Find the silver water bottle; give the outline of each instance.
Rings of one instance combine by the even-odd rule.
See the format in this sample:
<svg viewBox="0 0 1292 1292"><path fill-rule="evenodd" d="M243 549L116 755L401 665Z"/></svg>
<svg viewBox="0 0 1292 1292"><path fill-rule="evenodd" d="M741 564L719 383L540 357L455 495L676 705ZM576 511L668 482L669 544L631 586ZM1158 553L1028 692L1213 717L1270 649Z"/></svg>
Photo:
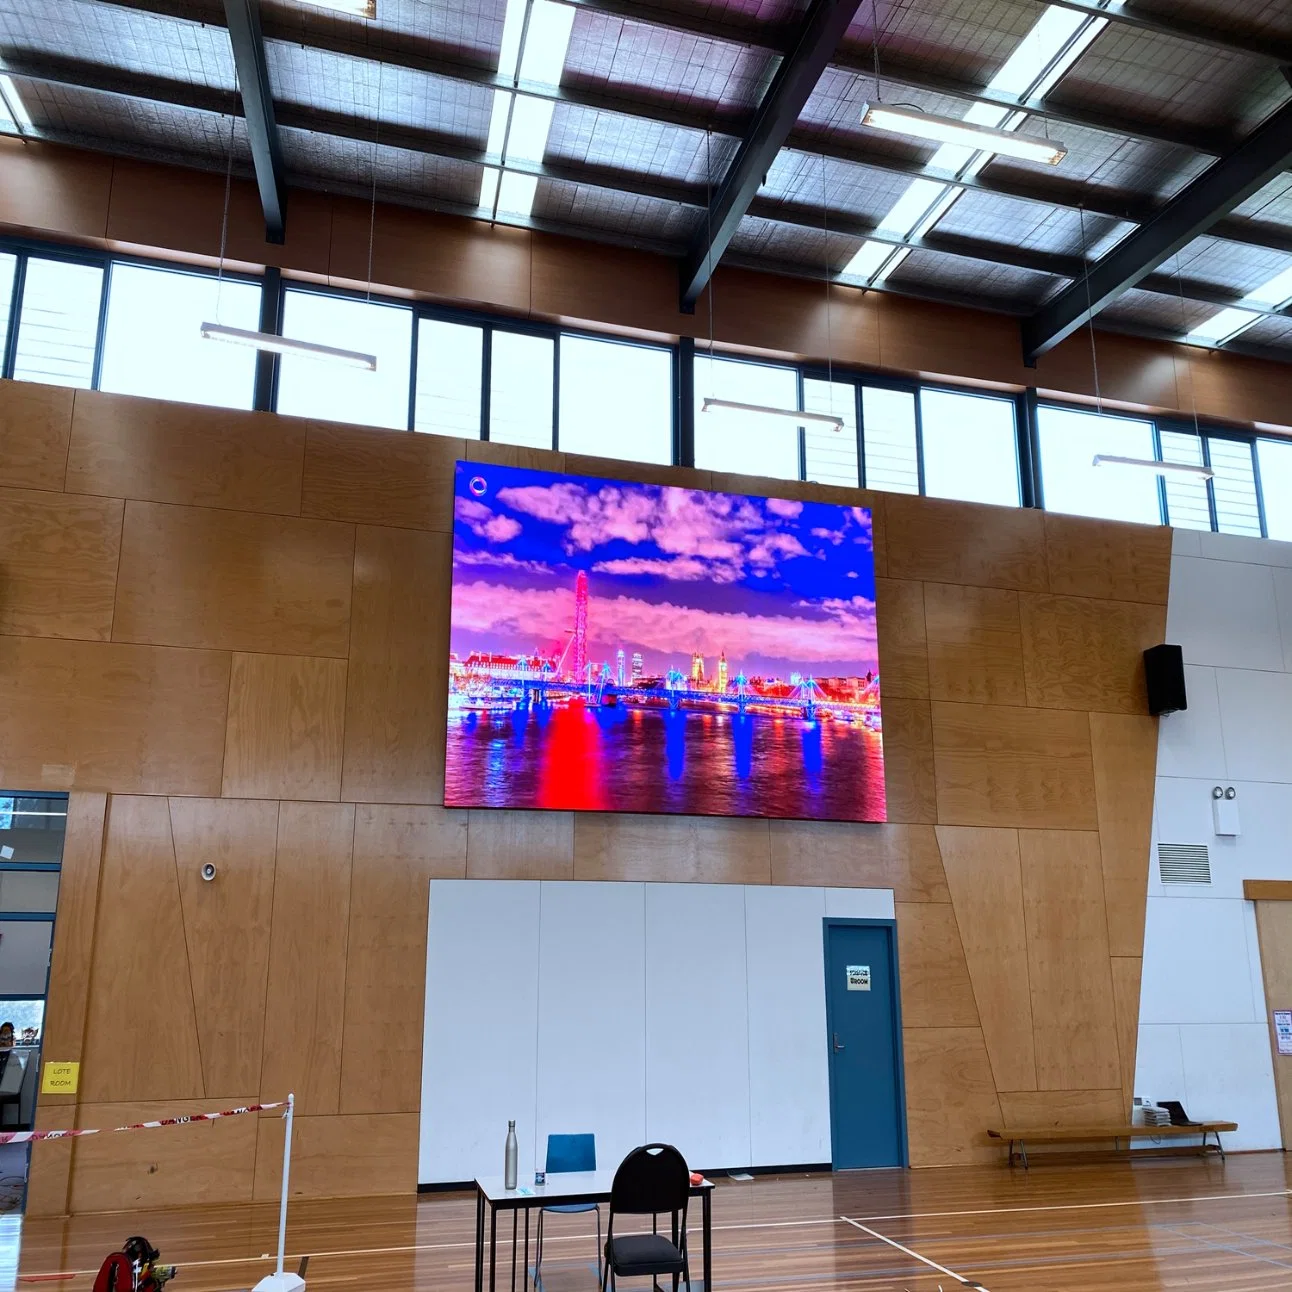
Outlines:
<svg viewBox="0 0 1292 1292"><path fill-rule="evenodd" d="M518 1146L515 1128L516 1124L514 1120L509 1120L508 1129L505 1145L505 1189L512 1190L517 1187L518 1179Z"/></svg>

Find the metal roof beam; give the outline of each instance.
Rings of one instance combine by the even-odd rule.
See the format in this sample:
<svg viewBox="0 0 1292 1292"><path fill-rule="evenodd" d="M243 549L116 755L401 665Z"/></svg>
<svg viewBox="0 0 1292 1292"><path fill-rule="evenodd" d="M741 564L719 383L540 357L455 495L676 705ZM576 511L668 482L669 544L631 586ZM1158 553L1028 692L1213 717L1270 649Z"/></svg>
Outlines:
<svg viewBox="0 0 1292 1292"><path fill-rule="evenodd" d="M1105 18L1111 22L1245 56L1281 66L1292 63L1292 45L1264 33L1229 31L1181 16L1168 17L1158 12L1147 11L1129 0L1039 0L1040 3L1051 3L1093 17Z"/></svg>
<svg viewBox="0 0 1292 1292"><path fill-rule="evenodd" d="M1066 288L1023 324L1024 354L1031 363L1095 316L1102 308L1136 285L1183 246L1207 231L1292 162L1292 102L1276 111L1240 145L1188 185L1156 215L1106 254L1083 279Z"/></svg>
<svg viewBox="0 0 1292 1292"><path fill-rule="evenodd" d="M1051 122L1218 156L1237 142L1229 132L1178 128L1154 118L1053 103L1037 98L1020 101L971 82L888 56L883 63L883 82L1026 113ZM424 43L396 35L378 48L346 34L343 28L308 31L271 14L261 19L265 39L394 67L493 89L515 90L515 84L492 69L449 60L427 52ZM747 123L750 113L715 116L678 107L658 99L638 98L577 86L543 86L520 83L520 93L600 111L609 111L698 131L714 126L735 136ZM755 28L723 23L698 15L638 6L629 0L571 0L577 7L672 30L782 53L783 42L768 36L765 25ZM103 0L114 5L179 21L211 23L211 17L189 0ZM851 74L872 75L870 56L866 51L838 50L829 65Z"/></svg>
<svg viewBox="0 0 1292 1292"><path fill-rule="evenodd" d="M280 245L285 239L286 198L281 144L278 136L260 21L259 0L224 0L224 11L242 99L247 132L266 228L266 241Z"/></svg>
<svg viewBox="0 0 1292 1292"><path fill-rule="evenodd" d="M680 305L684 313L693 311L696 302L789 135L856 11L858 0L814 0L804 20L795 48L784 57L709 205L704 228L693 241L682 261Z"/></svg>
<svg viewBox="0 0 1292 1292"><path fill-rule="evenodd" d="M1074 280L1085 272L1081 257L1033 250L933 230L923 237L903 237L883 232L874 223L833 209L823 214L815 208L759 197L750 202L749 216L807 230L820 230L912 250L920 250ZM8 73L22 79L144 100L183 110L227 115L239 113L238 98L233 92L124 72L74 60L18 57L7 60ZM644 176L584 163L549 160L539 163L508 162L508 168L543 179L595 187L703 210L707 193L700 185ZM499 165L501 160L458 140L421 129L385 125L380 132L381 146L473 164ZM281 104L277 108L279 128L368 143L373 139L372 123L352 116ZM1187 279L1183 291L1187 300L1223 307L1240 304L1239 297ZM1178 298L1181 286L1173 275L1155 273L1140 282L1139 289ZM1285 310L1245 307L1256 313L1285 317ZM677 246L670 246L666 254L678 255ZM462 213L472 215L475 210L462 207Z"/></svg>

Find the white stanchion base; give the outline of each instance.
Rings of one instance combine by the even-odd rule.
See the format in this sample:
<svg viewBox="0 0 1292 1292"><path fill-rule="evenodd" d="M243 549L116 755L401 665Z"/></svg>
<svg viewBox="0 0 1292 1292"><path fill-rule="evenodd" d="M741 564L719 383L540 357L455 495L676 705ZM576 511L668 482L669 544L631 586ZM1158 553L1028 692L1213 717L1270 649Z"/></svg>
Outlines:
<svg viewBox="0 0 1292 1292"><path fill-rule="evenodd" d="M304 1279L297 1274L288 1272L270 1274L256 1284L252 1292L304 1292L306 1285Z"/></svg>

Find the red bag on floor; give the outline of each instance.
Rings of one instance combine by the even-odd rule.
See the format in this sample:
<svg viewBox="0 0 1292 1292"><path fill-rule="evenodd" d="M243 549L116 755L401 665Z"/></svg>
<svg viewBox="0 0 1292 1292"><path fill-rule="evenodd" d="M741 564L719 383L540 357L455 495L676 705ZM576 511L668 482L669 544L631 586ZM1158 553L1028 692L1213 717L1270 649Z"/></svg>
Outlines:
<svg viewBox="0 0 1292 1292"><path fill-rule="evenodd" d="M92 1292L135 1292L135 1282L133 1262L122 1252L114 1252L106 1258L96 1276Z"/></svg>

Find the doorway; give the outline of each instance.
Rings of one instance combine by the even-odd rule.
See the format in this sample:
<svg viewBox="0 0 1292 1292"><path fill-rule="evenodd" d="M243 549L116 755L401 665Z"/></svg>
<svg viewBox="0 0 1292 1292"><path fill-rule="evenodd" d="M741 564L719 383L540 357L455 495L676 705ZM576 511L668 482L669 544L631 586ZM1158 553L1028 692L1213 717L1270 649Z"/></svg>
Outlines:
<svg viewBox="0 0 1292 1292"><path fill-rule="evenodd" d="M28 1130L34 1126L44 1028L45 1006L67 813L67 795L0 791L0 1131ZM25 1198L30 1148L27 1144L0 1145L0 1213L21 1211Z"/></svg>
<svg viewBox="0 0 1292 1292"><path fill-rule="evenodd" d="M895 922L887 919L824 919L827 1041L829 1065L832 1165L837 1170L908 1165Z"/></svg>

